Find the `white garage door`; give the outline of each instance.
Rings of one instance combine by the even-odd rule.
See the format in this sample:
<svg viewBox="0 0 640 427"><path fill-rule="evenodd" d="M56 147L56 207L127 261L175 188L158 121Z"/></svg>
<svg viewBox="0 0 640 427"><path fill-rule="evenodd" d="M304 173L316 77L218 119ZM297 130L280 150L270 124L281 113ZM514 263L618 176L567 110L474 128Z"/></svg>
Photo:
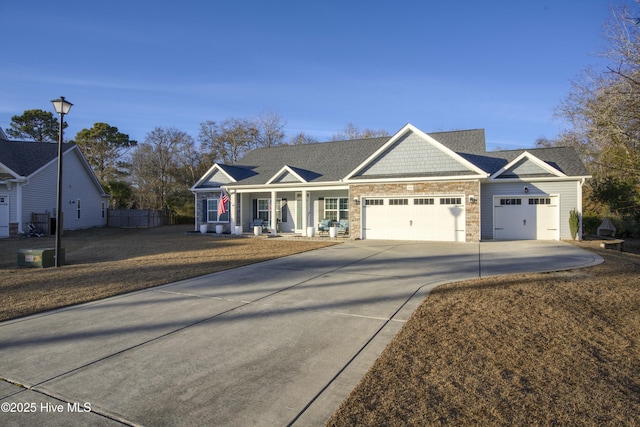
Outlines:
<svg viewBox="0 0 640 427"><path fill-rule="evenodd" d="M465 242L465 217L464 196L460 195L453 196L422 196L387 198L365 198L363 202L363 239L408 240L453 241Z"/></svg>
<svg viewBox="0 0 640 427"><path fill-rule="evenodd" d="M495 196L494 201L494 238L502 240L559 240L559 196L531 196L523 197Z"/></svg>

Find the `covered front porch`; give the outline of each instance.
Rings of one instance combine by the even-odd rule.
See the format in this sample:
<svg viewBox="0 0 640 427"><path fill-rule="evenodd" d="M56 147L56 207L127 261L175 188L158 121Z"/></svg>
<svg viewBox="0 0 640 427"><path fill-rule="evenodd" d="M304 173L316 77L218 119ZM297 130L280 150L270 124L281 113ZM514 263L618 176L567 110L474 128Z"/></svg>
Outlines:
<svg viewBox="0 0 640 427"><path fill-rule="evenodd" d="M229 232L240 231L244 233L254 233L254 226L261 226L264 233L287 235L297 235L306 236L328 234L329 230L322 227L323 222L340 223L347 225L341 230L343 235L349 235L349 187L340 188L330 187L328 188L295 189L254 189L232 188L228 189L230 204Z"/></svg>

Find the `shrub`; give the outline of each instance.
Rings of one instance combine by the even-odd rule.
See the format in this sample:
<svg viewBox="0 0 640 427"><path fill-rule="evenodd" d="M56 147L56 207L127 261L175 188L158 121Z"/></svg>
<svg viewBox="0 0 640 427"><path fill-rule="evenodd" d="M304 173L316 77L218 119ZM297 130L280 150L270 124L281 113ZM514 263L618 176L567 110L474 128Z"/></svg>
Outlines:
<svg viewBox="0 0 640 427"><path fill-rule="evenodd" d="M569 219L570 231L572 239L575 240L579 229L580 223L580 215L576 209L572 209L570 212Z"/></svg>
<svg viewBox="0 0 640 427"><path fill-rule="evenodd" d="M583 215L582 219L583 227L583 233L586 235L593 235L597 234L597 229L602 222L602 220L597 215L589 214L587 215Z"/></svg>

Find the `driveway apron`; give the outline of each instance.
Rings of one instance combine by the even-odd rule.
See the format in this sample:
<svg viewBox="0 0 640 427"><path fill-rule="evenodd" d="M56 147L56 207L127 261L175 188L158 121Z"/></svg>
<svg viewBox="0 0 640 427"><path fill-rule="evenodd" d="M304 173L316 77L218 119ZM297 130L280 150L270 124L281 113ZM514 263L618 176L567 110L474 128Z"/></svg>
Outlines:
<svg viewBox="0 0 640 427"><path fill-rule="evenodd" d="M516 242L450 243L375 241L353 241L334 246L29 317L0 323L0 425L240 425L323 425L432 288L445 282L509 273L580 268L603 262L599 256L561 242Z"/></svg>

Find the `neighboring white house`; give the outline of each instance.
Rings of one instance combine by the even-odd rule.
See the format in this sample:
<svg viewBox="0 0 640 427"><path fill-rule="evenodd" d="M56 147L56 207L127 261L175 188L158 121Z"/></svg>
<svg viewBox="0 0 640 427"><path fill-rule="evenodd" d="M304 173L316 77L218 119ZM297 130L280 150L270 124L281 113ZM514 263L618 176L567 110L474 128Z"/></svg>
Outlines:
<svg viewBox="0 0 640 427"><path fill-rule="evenodd" d="M0 237L6 237L25 231L32 218L32 213L49 213L52 219L56 217L57 165L57 144L16 141L10 141L0 134ZM104 191L77 145L73 144L63 144L63 176L62 195L63 229L69 230L105 226L107 222L107 212L109 197Z"/></svg>
<svg viewBox="0 0 640 427"><path fill-rule="evenodd" d="M565 147L486 152L484 129L433 133L427 134L409 124L388 137L253 149L235 165L214 164L191 189L196 196L195 225L222 225L225 231L251 231L255 219L262 219L270 228L282 233L306 234L308 227L316 227L325 219L348 226L350 237L356 239L387 239L473 242L482 239L529 239L552 240L570 238L569 212L574 209L582 213L582 186L589 175L574 149ZM222 214L218 211L220 199L225 192L229 199Z"/></svg>

